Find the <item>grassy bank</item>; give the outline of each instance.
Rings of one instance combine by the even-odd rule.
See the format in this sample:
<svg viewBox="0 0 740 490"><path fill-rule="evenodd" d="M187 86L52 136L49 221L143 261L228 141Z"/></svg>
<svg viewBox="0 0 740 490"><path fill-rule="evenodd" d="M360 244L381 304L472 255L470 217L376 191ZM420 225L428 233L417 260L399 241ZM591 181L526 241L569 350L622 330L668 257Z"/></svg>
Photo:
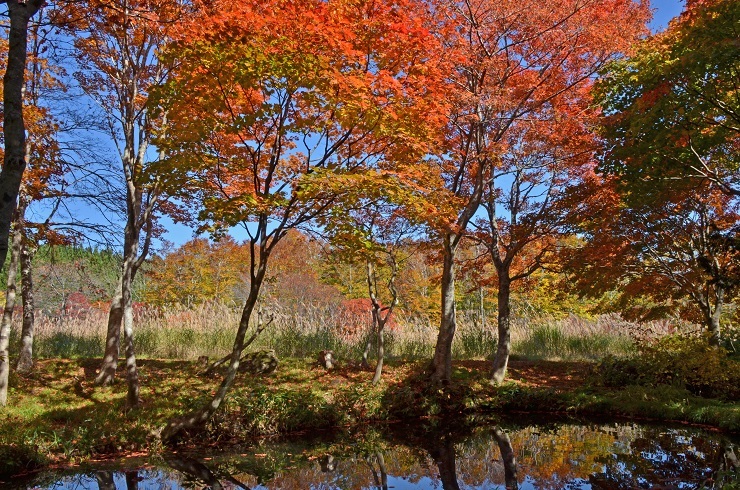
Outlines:
<svg viewBox="0 0 740 490"><path fill-rule="evenodd" d="M423 383L423 362L390 363L384 375L384 381L374 388L368 383L373 374L348 363L330 372L313 365L309 359L284 359L275 373L262 377L241 375L225 407L205 430L182 442L189 444L226 444L250 437L413 417L473 413L505 414L515 411L558 412L576 415L613 416L683 421L711 425L729 431L740 431L740 404L697 397L682 389L666 386L655 388L632 386L617 389L592 386L585 374L591 366L582 362L514 361L511 366L510 382L496 389L486 382L487 362L466 360L455 364L455 382L442 389ZM183 414L207 400L219 379L198 377L199 366L189 361L143 360L141 366L143 408L128 413L124 411L125 386L121 382L109 388L93 389L92 382L97 360L52 360L40 362L36 373L25 378L12 377L9 406L0 411L0 460L5 465L1 472L7 474L54 462L69 462L122 453L153 452L161 450L161 445L154 433L169 419Z"/></svg>

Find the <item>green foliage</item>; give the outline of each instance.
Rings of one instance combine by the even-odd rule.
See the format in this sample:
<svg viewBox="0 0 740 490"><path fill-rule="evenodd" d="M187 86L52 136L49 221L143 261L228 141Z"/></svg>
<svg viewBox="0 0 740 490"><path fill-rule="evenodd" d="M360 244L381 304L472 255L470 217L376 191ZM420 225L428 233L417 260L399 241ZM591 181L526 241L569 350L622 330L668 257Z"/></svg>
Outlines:
<svg viewBox="0 0 740 490"><path fill-rule="evenodd" d="M218 426L212 426L211 429L222 433L240 434L244 436L274 434L336 425L343 413L337 411L328 397L310 387L302 387L298 389L275 388L259 385L248 393L236 393L229 403L232 408L231 416L217 421Z"/></svg>
<svg viewBox="0 0 740 490"><path fill-rule="evenodd" d="M666 385L681 387L698 396L728 400L740 400L740 362L729 358L725 349L710 347L706 338L671 335L640 344L639 355L623 359L610 356L605 358L597 365L596 375L599 382L608 387L622 387L630 385L641 385L645 386Z"/></svg>
<svg viewBox="0 0 740 490"><path fill-rule="evenodd" d="M740 68L740 46L737 42L737 24L740 17L740 4L734 0L718 0L710 2L693 2L682 17L670 25L667 31L649 38L632 57L613 62L597 87L597 96L607 117L603 131L607 144L602 166L603 170L625 177L634 190L637 185L640 191L632 193L637 199L653 193L652 189L675 188L677 181L666 177L706 176L728 189L737 186L738 154L736 144L738 129L737 75ZM696 183L697 179L686 179L689 185Z"/></svg>

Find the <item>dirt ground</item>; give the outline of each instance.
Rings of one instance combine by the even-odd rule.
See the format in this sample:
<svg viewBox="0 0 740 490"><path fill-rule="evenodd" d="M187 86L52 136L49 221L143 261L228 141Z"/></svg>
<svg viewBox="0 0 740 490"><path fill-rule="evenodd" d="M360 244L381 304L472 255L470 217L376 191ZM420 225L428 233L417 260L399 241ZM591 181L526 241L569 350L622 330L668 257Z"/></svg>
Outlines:
<svg viewBox="0 0 740 490"><path fill-rule="evenodd" d="M537 361L510 360L507 373L507 379L527 386L551 388L561 390L568 390L583 385L592 365L582 362L555 361L535 360ZM461 361L452 364L479 372L486 372L491 369L491 361Z"/></svg>

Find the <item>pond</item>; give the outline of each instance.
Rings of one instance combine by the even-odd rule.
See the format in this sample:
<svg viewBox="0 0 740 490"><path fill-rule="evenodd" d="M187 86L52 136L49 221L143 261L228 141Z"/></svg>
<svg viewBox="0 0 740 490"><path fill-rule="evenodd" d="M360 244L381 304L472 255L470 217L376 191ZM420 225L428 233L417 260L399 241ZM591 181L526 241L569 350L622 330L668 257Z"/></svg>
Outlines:
<svg viewBox="0 0 740 490"><path fill-rule="evenodd" d="M366 427L357 431L261 442L233 453L200 454L172 453L150 461L132 460L79 470L75 473L44 473L26 481L15 481L9 488L60 489L183 489L198 488L229 489L631 489L645 488L674 489L719 488L728 481L740 482L737 465L737 439L695 428L616 423L536 423L520 420L516 423L454 426L439 420L423 425L392 424L381 427Z"/></svg>

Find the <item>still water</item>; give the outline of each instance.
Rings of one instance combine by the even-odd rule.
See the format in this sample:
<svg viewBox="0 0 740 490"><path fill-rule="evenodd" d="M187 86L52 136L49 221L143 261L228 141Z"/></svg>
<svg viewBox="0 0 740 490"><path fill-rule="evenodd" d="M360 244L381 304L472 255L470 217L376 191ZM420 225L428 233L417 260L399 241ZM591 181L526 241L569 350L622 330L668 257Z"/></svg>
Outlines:
<svg viewBox="0 0 740 490"><path fill-rule="evenodd" d="M45 473L26 481L16 481L11 488L58 489L118 489L123 490L174 489L454 489L680 489L721 488L731 482L740 483L740 470L737 466L738 442L726 436L697 429L618 423L528 423L454 427L438 420L434 425L393 425L382 428L367 428L359 432L277 441L266 441L231 454L170 454L156 460L120 462L114 466L93 467L73 473Z"/></svg>

